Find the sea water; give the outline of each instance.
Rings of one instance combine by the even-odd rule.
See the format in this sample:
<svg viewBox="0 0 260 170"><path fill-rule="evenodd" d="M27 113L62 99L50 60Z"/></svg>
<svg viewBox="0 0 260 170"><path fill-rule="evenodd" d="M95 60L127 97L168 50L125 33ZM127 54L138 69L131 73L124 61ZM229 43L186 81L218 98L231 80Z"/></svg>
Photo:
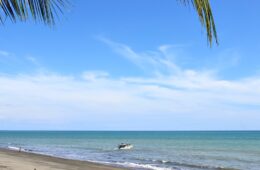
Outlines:
<svg viewBox="0 0 260 170"><path fill-rule="evenodd" d="M26 151L71 159L84 160L119 166L123 166L132 169L153 169L158 170L162 169L169 170L219 170L223 169L256 170L260 170L260 131L143 131L54 131L0 131L0 147L12 149L20 147ZM117 147L119 143L131 143L135 147L130 150L118 150Z"/></svg>

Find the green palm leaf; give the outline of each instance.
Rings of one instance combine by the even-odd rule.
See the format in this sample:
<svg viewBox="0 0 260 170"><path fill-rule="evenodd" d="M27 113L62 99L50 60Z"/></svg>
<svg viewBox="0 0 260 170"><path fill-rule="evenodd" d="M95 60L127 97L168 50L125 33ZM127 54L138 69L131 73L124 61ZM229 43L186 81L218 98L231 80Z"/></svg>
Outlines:
<svg viewBox="0 0 260 170"><path fill-rule="evenodd" d="M199 17L199 19L203 27L204 26L206 29L207 33L207 37L208 41L210 44L211 47L213 39L214 37L216 44L218 44L218 40L216 28L214 21L214 20L210 4L209 0L178 0L181 2L185 5L190 4L192 4L196 11Z"/></svg>
<svg viewBox="0 0 260 170"><path fill-rule="evenodd" d="M14 23L18 20L23 21L27 20L30 16L35 20L44 22L46 24L50 25L54 25L55 23L55 17L58 17L58 13L63 13L64 9L68 5L68 1L66 0L0 0L0 7L3 11L0 11L0 22L2 22L3 23L5 18L10 18Z"/></svg>
<svg viewBox="0 0 260 170"><path fill-rule="evenodd" d="M23 21L27 20L30 16L37 21L41 21L49 25L55 25L55 17L58 17L58 13L62 13L67 5L68 7L68 0L0 0L0 22L4 23L3 22L5 18L10 18L14 22L17 20ZM207 38L211 47L214 38L217 45L218 41L216 29L212 12L209 0L177 0L184 4L184 5L188 4L192 4L196 10L200 21L202 25L206 28L207 34Z"/></svg>

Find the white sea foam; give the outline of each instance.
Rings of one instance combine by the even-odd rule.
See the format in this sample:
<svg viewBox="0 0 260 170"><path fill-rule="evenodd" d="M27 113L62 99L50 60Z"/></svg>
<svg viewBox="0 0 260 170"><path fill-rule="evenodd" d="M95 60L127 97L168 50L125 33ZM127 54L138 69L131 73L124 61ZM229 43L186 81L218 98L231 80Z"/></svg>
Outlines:
<svg viewBox="0 0 260 170"><path fill-rule="evenodd" d="M108 165L120 166L121 167L133 168L152 170L177 170L173 168L171 168L159 167L154 165L148 164L142 164L127 162L115 162L117 163L103 161L99 161L87 160L87 161L95 163L103 164Z"/></svg>
<svg viewBox="0 0 260 170"><path fill-rule="evenodd" d="M170 161L163 160L160 162L164 163L168 163Z"/></svg>
<svg viewBox="0 0 260 170"><path fill-rule="evenodd" d="M8 146L8 149L18 151L24 151L22 152L26 151L26 150L20 147L10 146Z"/></svg>
<svg viewBox="0 0 260 170"><path fill-rule="evenodd" d="M117 163L115 164L120 165L125 167L136 168L140 168L154 170L176 170L172 168L158 167L154 165L148 164L141 164L126 162L122 163Z"/></svg>

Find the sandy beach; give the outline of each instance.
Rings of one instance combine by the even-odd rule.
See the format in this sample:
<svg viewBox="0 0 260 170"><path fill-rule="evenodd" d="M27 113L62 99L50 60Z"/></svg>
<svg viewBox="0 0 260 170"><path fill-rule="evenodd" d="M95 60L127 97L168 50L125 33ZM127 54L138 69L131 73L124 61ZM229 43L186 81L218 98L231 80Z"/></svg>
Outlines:
<svg viewBox="0 0 260 170"><path fill-rule="evenodd" d="M120 168L99 164L83 161L71 160L59 158L48 156L31 153L22 152L14 151L10 150L0 149L0 170L122 170L124 169Z"/></svg>

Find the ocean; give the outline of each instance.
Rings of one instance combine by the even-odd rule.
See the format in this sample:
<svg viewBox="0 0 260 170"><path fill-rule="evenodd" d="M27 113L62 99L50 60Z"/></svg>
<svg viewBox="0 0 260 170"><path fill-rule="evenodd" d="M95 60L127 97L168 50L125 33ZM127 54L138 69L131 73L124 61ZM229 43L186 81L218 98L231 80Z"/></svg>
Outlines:
<svg viewBox="0 0 260 170"><path fill-rule="evenodd" d="M118 166L126 167L139 170L149 169L160 170L260 170L260 131L0 131L0 148L7 148L12 149L21 147L27 151L59 157L72 159L83 160ZM117 147L119 143L131 143L134 147L130 150L118 150Z"/></svg>

